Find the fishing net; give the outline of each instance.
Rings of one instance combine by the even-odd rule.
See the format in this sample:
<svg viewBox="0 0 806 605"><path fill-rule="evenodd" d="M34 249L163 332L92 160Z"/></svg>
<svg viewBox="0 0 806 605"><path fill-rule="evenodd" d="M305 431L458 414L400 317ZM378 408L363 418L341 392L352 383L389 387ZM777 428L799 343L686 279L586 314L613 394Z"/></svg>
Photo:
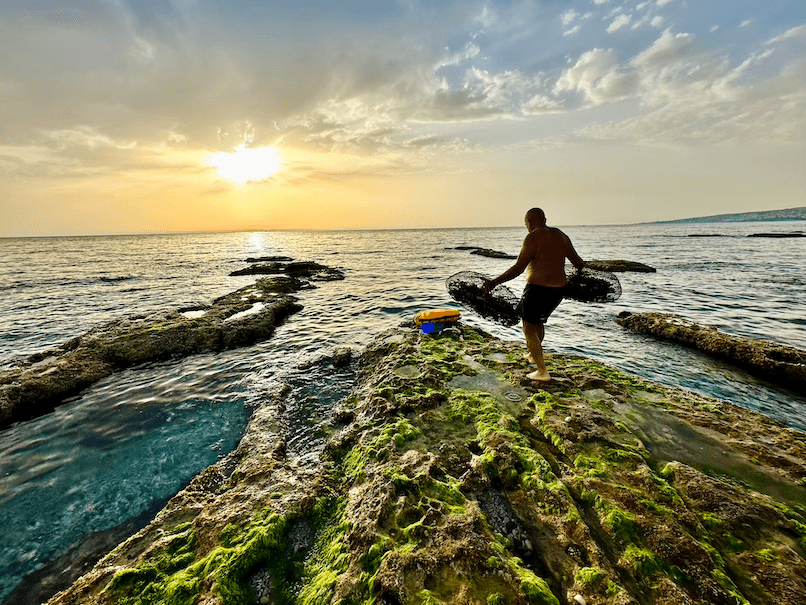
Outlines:
<svg viewBox="0 0 806 605"><path fill-rule="evenodd" d="M463 271L450 276L446 281L447 291L454 300L473 310L481 316L506 326L512 326L518 323L521 317L520 300L509 288L499 285L489 292L482 287L488 278L482 274L470 271ZM580 273L570 269L567 273L567 285L563 296L578 301L588 303L612 302L618 299L622 292L621 285L617 277L610 272L585 268Z"/></svg>
<svg viewBox="0 0 806 605"><path fill-rule="evenodd" d="M519 303L519 298L505 286L499 285L488 292L483 287L485 282L488 278L482 274L470 271L463 271L450 276L446 281L446 287L448 292L453 299L470 308L483 317L507 326L512 326L520 322Z"/></svg>
<svg viewBox="0 0 806 605"><path fill-rule="evenodd" d="M579 272L567 269L567 284L564 297L583 302L591 303L604 302L612 302L618 299L622 292L621 285L617 277L611 272L586 268Z"/></svg>

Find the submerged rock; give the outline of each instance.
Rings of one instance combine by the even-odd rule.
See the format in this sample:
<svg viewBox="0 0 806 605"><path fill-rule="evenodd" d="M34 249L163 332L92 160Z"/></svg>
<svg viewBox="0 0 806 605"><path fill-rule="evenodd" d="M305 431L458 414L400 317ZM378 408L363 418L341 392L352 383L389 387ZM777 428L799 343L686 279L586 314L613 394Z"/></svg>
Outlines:
<svg viewBox="0 0 806 605"><path fill-rule="evenodd" d="M451 250L470 251L470 254L483 256L491 258L506 259L517 259L517 255L513 255L503 252L478 246L466 245L451 247L444 248L447 250Z"/></svg>
<svg viewBox="0 0 806 605"><path fill-rule="evenodd" d="M757 233L748 235L747 237L756 238L802 238L806 237L806 233L802 232L791 232L789 233Z"/></svg>
<svg viewBox="0 0 806 605"><path fill-rule="evenodd" d="M154 602L211 603L425 603L638 605L718 604L799 605L806 601L806 443L803 434L746 409L635 378L578 356L548 356L553 382L541 390L528 379L522 348L460 325L449 336L421 336L412 325L378 339L363 353L358 386L333 415L347 422L330 438L319 465L301 465L284 448L281 395L257 409L236 452L208 469L166 505L149 526L119 546L50 604Z"/></svg>
<svg viewBox="0 0 806 605"><path fill-rule="evenodd" d="M65 399L118 370L144 363L251 345L272 335L276 326L287 317L302 308L291 294L308 285L304 281L289 277L278 277L271 279L263 279L216 300L209 307L163 312L145 316L121 319L101 326L70 340L57 349L32 356L8 370L0 371L0 429L16 421L29 419L49 412Z"/></svg>
<svg viewBox="0 0 806 605"><path fill-rule="evenodd" d="M622 312L616 320L620 325L640 333L647 334L672 341L692 347L716 357L733 363L763 378L791 388L802 393L806 392L806 351L796 348L754 339L726 334L713 327L701 325L676 315L657 313L638 313Z"/></svg>
<svg viewBox="0 0 806 605"><path fill-rule="evenodd" d="M485 257L501 259L517 259L517 255L513 255L503 252L485 248L479 248L471 251L470 254L483 256Z"/></svg>
<svg viewBox="0 0 806 605"><path fill-rule="evenodd" d="M328 267L312 261L301 261L285 262L289 257L265 257L265 259L247 259L247 261L264 260L270 260L269 264L254 264L244 269L233 271L228 275L232 276L255 275L278 275L282 274L298 278L309 278L326 281L344 280L344 272L339 269Z"/></svg>
<svg viewBox="0 0 806 605"><path fill-rule="evenodd" d="M615 272L657 272L656 268L650 266L636 261L618 260L592 260L585 263L591 269Z"/></svg>

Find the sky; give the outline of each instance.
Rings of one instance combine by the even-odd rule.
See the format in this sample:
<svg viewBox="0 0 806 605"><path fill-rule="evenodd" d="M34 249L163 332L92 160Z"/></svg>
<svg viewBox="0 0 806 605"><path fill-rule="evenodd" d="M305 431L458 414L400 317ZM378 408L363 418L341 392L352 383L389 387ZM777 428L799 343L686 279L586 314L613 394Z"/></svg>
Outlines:
<svg viewBox="0 0 806 605"><path fill-rule="evenodd" d="M550 225L619 224L806 206L806 2L799 0L529 0L518 1L298 0L220 2L216 0L72 0L68 2L2 0L0 20L0 236L199 231L504 226L521 224L526 209L544 207Z"/></svg>

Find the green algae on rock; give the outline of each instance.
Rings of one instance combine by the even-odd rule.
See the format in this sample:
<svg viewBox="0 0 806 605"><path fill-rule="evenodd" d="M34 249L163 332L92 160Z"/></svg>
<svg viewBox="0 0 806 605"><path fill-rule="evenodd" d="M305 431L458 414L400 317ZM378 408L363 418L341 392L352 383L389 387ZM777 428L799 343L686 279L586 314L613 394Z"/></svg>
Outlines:
<svg viewBox="0 0 806 605"><path fill-rule="evenodd" d="M65 399L118 370L144 363L251 345L272 335L276 326L289 316L302 308L291 294L309 285L293 276L258 280L254 285L242 288L216 300L209 307L156 313L146 316L121 319L101 326L70 340L57 349L35 355L0 373L0 430L13 422L29 419L49 412Z"/></svg>
<svg viewBox="0 0 806 605"><path fill-rule="evenodd" d="M458 330L435 338L408 326L378 338L362 355L357 388L334 412L333 431L316 466L300 464L283 447L282 396L256 409L241 443L232 456L208 469L167 505L151 524L100 561L93 570L51 601L52 605L88 603L223 603L436 605L441 604L651 605L708 604L798 605L806 601L806 446L804 435L749 410L629 376L590 360L563 355L546 358L555 381L541 388L525 378L529 370L516 343L501 342L460 323ZM722 458L697 457L697 444L720 443ZM694 445L676 457L683 432ZM758 476L744 476L749 459Z"/></svg>
<svg viewBox="0 0 806 605"><path fill-rule="evenodd" d="M673 314L653 313L638 313L622 312L616 320L620 325L637 332L654 336L692 347L718 358L731 362L761 377L788 387L801 393L806 393L806 351L791 347L765 341L726 334L713 327L701 325Z"/></svg>

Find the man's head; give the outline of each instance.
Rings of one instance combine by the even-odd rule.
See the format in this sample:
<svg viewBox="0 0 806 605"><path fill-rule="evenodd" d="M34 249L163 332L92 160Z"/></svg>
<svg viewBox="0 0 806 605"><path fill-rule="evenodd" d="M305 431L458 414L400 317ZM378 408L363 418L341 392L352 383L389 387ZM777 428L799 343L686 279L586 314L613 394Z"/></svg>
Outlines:
<svg viewBox="0 0 806 605"><path fill-rule="evenodd" d="M526 213L525 222L528 230L532 230L538 227L545 226L546 222L545 214L541 208L532 208Z"/></svg>

